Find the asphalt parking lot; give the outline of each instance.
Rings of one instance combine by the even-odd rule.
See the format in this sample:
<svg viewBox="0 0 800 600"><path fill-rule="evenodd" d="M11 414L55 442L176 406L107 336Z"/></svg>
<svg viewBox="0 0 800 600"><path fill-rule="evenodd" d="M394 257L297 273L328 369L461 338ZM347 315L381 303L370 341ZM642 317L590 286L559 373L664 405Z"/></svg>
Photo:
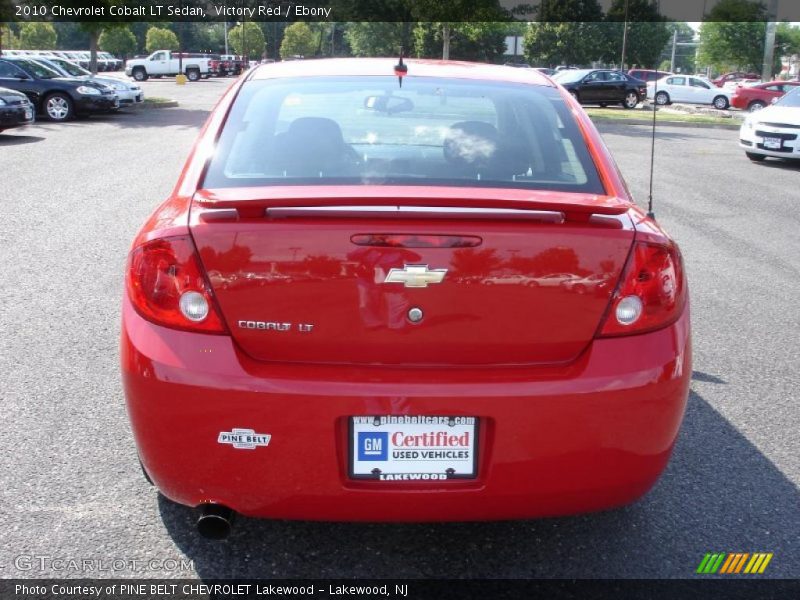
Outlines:
<svg viewBox="0 0 800 600"><path fill-rule="evenodd" d="M140 473L125 410L118 370L117 342L124 260L131 240L144 219L170 191L195 136L213 104L231 80L214 79L178 87L172 79L146 81L145 94L178 98L181 107L96 117L59 125L44 123L0 135L0 381L3 417L0 423L0 496L6 521L0 543L0 577L69 577L133 575L127 567L114 572L112 560L192 559L193 570L146 570L138 574L154 577L567 577L691 577L705 552L774 552L766 577L800 577L800 343L800 245L797 241L800 166L775 162L751 163L737 146L737 131L662 126L656 142L655 213L682 247L690 280L695 355L693 384L687 414L672 461L659 483L642 501L622 509L579 517L493 523L385 525L239 520L227 542L211 542L197 537L192 512L160 499ZM647 202L650 132L647 126L603 124L601 130L640 204ZM39 556L90 561L107 569L88 573L20 559Z"/></svg>

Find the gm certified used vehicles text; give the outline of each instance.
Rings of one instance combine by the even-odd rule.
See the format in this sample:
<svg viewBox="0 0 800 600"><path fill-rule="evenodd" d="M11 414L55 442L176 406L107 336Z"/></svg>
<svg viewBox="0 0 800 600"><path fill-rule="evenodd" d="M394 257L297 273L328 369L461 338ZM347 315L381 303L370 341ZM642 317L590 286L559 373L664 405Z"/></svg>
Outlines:
<svg viewBox="0 0 800 600"><path fill-rule="evenodd" d="M127 405L143 468L166 498L201 509L200 532L213 537L227 534L231 511L268 518L385 521L509 519L592 511L633 502L651 487L667 464L684 412L692 370L687 285L678 246L632 200L618 170L590 119L564 89L532 70L465 63L411 61L396 70L391 59L334 59L275 63L256 67L230 87L205 125L172 194L150 217L133 242L127 265L121 340L121 362Z"/></svg>
<svg viewBox="0 0 800 600"><path fill-rule="evenodd" d="M557 72L552 78L562 85L575 98L582 104L598 104L602 106L621 103L625 108L634 109L646 96L646 83L619 71L597 69L599 70L565 70Z"/></svg>
<svg viewBox="0 0 800 600"><path fill-rule="evenodd" d="M6 88L0 86L0 133L7 129L23 126L33 122L35 118L33 105L30 102L25 94Z"/></svg>
<svg viewBox="0 0 800 600"><path fill-rule="evenodd" d="M768 157L791 159L800 159L800 142L798 138L800 134L800 87L795 86L793 90L775 101L770 106L749 115L743 123L740 129L740 147L744 149L747 157L753 161L762 161Z"/></svg>
<svg viewBox="0 0 800 600"><path fill-rule="evenodd" d="M62 77L60 73L38 62L32 58L1 58L0 63L0 86L10 88L24 93L38 110L48 119L54 121L64 121L70 119L77 113L105 112L119 107L119 100L113 89L107 86L91 80Z"/></svg>

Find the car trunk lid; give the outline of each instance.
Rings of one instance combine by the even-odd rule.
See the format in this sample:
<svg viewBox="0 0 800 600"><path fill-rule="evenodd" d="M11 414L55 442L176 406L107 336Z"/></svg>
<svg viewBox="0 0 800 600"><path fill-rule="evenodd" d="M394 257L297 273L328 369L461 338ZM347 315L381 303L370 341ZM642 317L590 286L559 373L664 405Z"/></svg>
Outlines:
<svg viewBox="0 0 800 600"><path fill-rule="evenodd" d="M192 211L192 232L204 267L233 337L242 350L257 360L320 363L404 365L496 365L562 363L574 360L591 341L603 317L627 257L634 235L625 203L612 197L506 190L494 197L491 190L439 190L433 198L429 188L369 190L366 185L345 190L312 190L297 188L277 190L204 190L196 196Z"/></svg>

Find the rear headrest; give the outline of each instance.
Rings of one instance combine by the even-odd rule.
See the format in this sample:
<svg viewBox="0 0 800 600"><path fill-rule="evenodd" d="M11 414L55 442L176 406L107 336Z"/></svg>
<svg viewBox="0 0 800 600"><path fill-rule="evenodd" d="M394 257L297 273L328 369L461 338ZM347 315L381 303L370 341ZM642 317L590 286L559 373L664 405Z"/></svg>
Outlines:
<svg viewBox="0 0 800 600"><path fill-rule="evenodd" d="M344 141L341 129L337 123L331 119L318 117L300 117L291 122L288 129L288 133L292 136L308 139L313 139L327 143L344 144Z"/></svg>
<svg viewBox="0 0 800 600"><path fill-rule="evenodd" d="M443 145L444 156L448 162L459 165L468 166L478 166L488 164L492 159L497 151L498 145L498 133L496 128L489 123L478 121L466 121L453 124L446 133Z"/></svg>

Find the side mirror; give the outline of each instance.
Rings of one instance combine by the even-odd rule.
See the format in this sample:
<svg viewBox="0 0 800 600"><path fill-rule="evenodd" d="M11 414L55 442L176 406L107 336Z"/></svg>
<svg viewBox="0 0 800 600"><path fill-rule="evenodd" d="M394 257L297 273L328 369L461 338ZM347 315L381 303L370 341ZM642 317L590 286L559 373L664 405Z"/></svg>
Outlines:
<svg viewBox="0 0 800 600"><path fill-rule="evenodd" d="M31 78L30 76L24 73L19 73L15 75L16 78L20 80L30 80Z"/></svg>

